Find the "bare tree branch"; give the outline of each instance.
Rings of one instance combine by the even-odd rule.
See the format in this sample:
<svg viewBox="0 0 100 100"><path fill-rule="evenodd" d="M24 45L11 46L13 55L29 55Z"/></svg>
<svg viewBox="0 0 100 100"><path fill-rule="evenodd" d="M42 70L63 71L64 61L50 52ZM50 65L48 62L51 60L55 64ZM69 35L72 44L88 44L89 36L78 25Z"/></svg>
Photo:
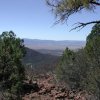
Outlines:
<svg viewBox="0 0 100 100"><path fill-rule="evenodd" d="M75 1L72 5L71 7L68 3L69 2L64 2L64 0L47 0L47 5L51 6L53 13L55 13L55 15L57 19L57 21L53 24L55 25L59 23L60 21L62 23L67 22L68 18L75 13L79 12L86 8L90 10L94 10L98 5L100 8L100 0L88 0L90 1L86 4L89 6L85 6L83 2L77 3L77 1ZM83 28L88 25L93 24L100 23L100 20L96 21L94 19L94 21L83 23L79 23L81 22L77 23L78 25L70 30L70 31L74 30L78 28L79 30Z"/></svg>
<svg viewBox="0 0 100 100"><path fill-rule="evenodd" d="M100 3L98 2L94 2L93 0L89 2L92 4L96 4L94 5L100 6Z"/></svg>
<svg viewBox="0 0 100 100"><path fill-rule="evenodd" d="M100 19L99 21L93 21L85 23L79 23L81 22L77 23L79 25L75 27L70 30L71 31L76 29L80 29L79 30L83 28L88 25L93 24L95 24L100 23Z"/></svg>

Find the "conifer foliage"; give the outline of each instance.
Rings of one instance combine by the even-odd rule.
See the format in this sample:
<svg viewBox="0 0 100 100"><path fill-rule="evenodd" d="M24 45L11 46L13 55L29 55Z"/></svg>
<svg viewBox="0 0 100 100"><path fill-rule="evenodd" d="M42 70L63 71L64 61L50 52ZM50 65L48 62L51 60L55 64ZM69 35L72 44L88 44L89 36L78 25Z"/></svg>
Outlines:
<svg viewBox="0 0 100 100"><path fill-rule="evenodd" d="M62 56L62 58L60 62L58 67L57 68L57 73L58 79L59 79L64 82L65 82L67 86L69 86L70 89L74 89L79 90L77 89L85 90L90 93L94 95L94 96L99 99L94 99L96 100L100 100L100 24L95 24L97 25L94 25L91 32L88 36L86 41L86 45L85 48L75 51L73 51L67 48L64 52Z"/></svg>
<svg viewBox="0 0 100 100"><path fill-rule="evenodd" d="M2 89L4 97L5 96L6 98L7 96L7 100L13 100L14 98L14 100L18 99L20 100L20 96L21 88L22 83L25 77L23 76L25 76L24 71L24 67L21 62L21 60L23 57L25 53L24 45L23 44L23 39L22 41L19 37L18 39L15 34L13 34L15 33L11 31L9 32L3 32L0 36L0 85ZM6 96L5 95L6 93ZM8 98L9 97L9 99Z"/></svg>

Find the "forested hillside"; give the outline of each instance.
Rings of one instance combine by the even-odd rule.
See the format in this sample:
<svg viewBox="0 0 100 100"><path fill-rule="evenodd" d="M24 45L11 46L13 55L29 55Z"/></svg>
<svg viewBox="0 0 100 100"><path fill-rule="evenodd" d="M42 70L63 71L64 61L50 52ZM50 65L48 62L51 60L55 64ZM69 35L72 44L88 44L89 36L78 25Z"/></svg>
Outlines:
<svg viewBox="0 0 100 100"><path fill-rule="evenodd" d="M100 100L100 0L0 0L0 33L1 31L0 38L0 100ZM51 13L54 13L54 18L52 17ZM14 31L8 31L12 29ZM53 19L55 19L53 24Z"/></svg>
<svg viewBox="0 0 100 100"><path fill-rule="evenodd" d="M58 56L56 56L48 54L43 54L31 49L27 48L26 49L26 54L24 58L23 59L23 64L26 66L32 66L33 69L38 70L38 72L42 73L40 72L44 71L46 72L47 71L53 71L55 68L58 62L60 57Z"/></svg>

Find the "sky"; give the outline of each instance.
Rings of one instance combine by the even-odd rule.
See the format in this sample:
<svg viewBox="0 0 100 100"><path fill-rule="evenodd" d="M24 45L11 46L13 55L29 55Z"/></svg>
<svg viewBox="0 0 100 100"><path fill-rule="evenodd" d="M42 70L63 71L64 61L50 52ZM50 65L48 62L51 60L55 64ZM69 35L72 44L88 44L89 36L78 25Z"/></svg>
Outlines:
<svg viewBox="0 0 100 100"><path fill-rule="evenodd" d="M87 35L90 33L92 26L93 25L88 26L83 29L79 31L75 30L70 32L70 30L74 27L73 24L77 22L85 22L89 21L98 20L100 17L100 13L97 12L100 12L100 7L95 10L95 12L91 11L86 11L80 12L71 16L68 21L66 25L66 23L64 24L61 23L53 26L53 25L56 20L54 15L51 11L50 7L47 6L45 2L45 0L0 0L0 33L5 32L3 31L8 31L12 30L18 37L23 38L35 39L50 40L86 40Z"/></svg>

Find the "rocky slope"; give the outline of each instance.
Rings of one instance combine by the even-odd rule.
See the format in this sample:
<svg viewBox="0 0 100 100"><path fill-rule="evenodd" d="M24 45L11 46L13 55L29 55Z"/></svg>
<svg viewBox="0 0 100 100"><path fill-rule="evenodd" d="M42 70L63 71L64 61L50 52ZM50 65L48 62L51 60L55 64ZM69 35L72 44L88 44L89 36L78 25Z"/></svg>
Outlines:
<svg viewBox="0 0 100 100"><path fill-rule="evenodd" d="M55 84L54 80L53 82L54 78L54 77L50 75L40 75L36 81L37 84L39 88L39 90L34 92L32 90L31 93L28 93L23 96L23 100L96 100L85 92L87 91L71 91L67 90L64 86Z"/></svg>

